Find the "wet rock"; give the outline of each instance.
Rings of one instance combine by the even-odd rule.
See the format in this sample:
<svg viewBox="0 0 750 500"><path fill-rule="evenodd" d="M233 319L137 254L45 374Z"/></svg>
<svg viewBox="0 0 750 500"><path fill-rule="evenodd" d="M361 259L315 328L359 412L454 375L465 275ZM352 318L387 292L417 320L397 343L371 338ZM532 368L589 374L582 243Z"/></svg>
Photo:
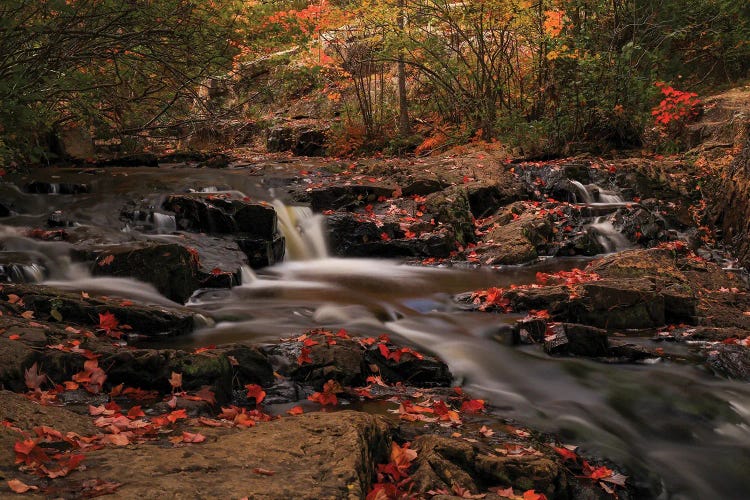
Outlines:
<svg viewBox="0 0 750 500"><path fill-rule="evenodd" d="M76 255L84 260L95 261L90 270L94 276L131 277L151 284L162 294L175 302L184 303L194 291L204 285L206 277L199 271L198 256L182 245L144 241L137 241L124 244L79 250Z"/></svg>
<svg viewBox="0 0 750 500"><path fill-rule="evenodd" d="M245 255L249 264L253 269L257 269L273 265L284 260L285 250L285 241L283 236L277 234L272 239L256 238L247 238L239 237L234 240L239 248Z"/></svg>
<svg viewBox="0 0 750 500"><path fill-rule="evenodd" d="M327 136L327 129L323 129L307 128L299 131L292 147L292 152L298 156L325 156L326 152Z"/></svg>
<svg viewBox="0 0 750 500"><path fill-rule="evenodd" d="M728 344L718 344L711 347L706 360L707 367L714 373L720 376L747 381L750 381L750 350L747 346Z"/></svg>
<svg viewBox="0 0 750 500"><path fill-rule="evenodd" d="M19 392L25 391L26 387L24 381L24 371L32 363L27 363L27 359L31 357L34 351L31 347L20 341L8 339L9 333L5 333L0 336L0 387L10 389Z"/></svg>
<svg viewBox="0 0 750 500"><path fill-rule="evenodd" d="M368 220L363 220L355 214L347 213L338 213L328 217L327 224L331 253L335 255L358 257L379 257L392 258L407 257L424 258L429 257L446 258L455 247L455 240L446 232L436 232L428 233L412 238L405 238L404 233L396 223L387 223L380 227ZM384 233L388 239L382 238Z"/></svg>
<svg viewBox="0 0 750 500"><path fill-rule="evenodd" d="M327 134L327 128L316 128L303 125L299 126L291 125L280 125L272 128L267 132L266 147L267 151L272 152L277 152L292 151L295 155L302 156L324 156L326 152Z"/></svg>
<svg viewBox="0 0 750 500"><path fill-rule="evenodd" d="M47 226L51 228L61 228L72 227L76 225L75 221L68 219L62 211L58 210L50 214L47 219Z"/></svg>
<svg viewBox="0 0 750 500"><path fill-rule="evenodd" d="M47 321L56 321L50 314L53 309L57 311L65 321L80 325L99 326L99 313L108 312L114 314L119 323L130 325L132 332L149 337L170 336L185 334L191 332L194 327L194 313L187 309L176 306L168 308L161 306L132 303L123 303L122 299L98 297L93 296L84 298L78 291L71 292L43 285L25 284L7 284L0 291L0 298L7 301L8 294L18 295L23 301L25 309L33 311L36 318Z"/></svg>
<svg viewBox="0 0 750 500"><path fill-rule="evenodd" d="M85 184L63 183L54 183L43 181L32 181L24 186L24 190L28 193L37 194L62 194L67 195L84 194L90 192L90 187Z"/></svg>
<svg viewBox="0 0 750 500"><path fill-rule="evenodd" d="M418 178L413 180L402 188L402 194L405 196L415 196L413 195L424 196L438 192L446 188L448 185L436 179L426 178Z"/></svg>
<svg viewBox="0 0 750 500"><path fill-rule="evenodd" d="M585 231L563 241L553 252L554 255L563 257L568 256L593 256L605 253L606 250L591 231Z"/></svg>
<svg viewBox="0 0 750 500"><path fill-rule="evenodd" d="M97 166L110 167L158 167L158 158L155 154L149 153L134 153L132 154L120 155L115 157L102 159L96 162Z"/></svg>
<svg viewBox="0 0 750 500"><path fill-rule="evenodd" d="M523 197L523 190L520 182L509 182L501 183L497 181L488 181L488 182L472 184L467 187L467 195L471 211L475 218L482 218L492 214L502 207L510 204L519 200Z"/></svg>
<svg viewBox="0 0 750 500"><path fill-rule="evenodd" d="M346 386L359 386L364 385L368 372L364 361L362 349L355 341L337 339L336 345L328 345L322 337L319 344L310 347L312 362L296 366L292 365L290 375L294 380L311 385L317 390L321 390L325 382L330 379L335 380Z"/></svg>
<svg viewBox="0 0 750 500"><path fill-rule="evenodd" d="M399 360L390 359L386 360L375 345L365 351L364 359L367 364L377 365L383 380L389 383L400 383L421 387L447 387L452 383L453 377L446 363L441 360L424 354L421 359L411 354L403 354Z"/></svg>
<svg viewBox="0 0 750 500"><path fill-rule="evenodd" d="M473 216L471 212L470 206L466 191L461 188L454 187L438 193L435 193L427 197L425 204L425 219L434 219L436 223L442 224L448 227L453 231L456 241L463 245L476 241L474 230Z"/></svg>
<svg viewBox="0 0 750 500"><path fill-rule="evenodd" d="M733 246L734 253L738 257L740 264L746 267L750 267L750 138L747 138L740 154L727 166L723 168L720 177L712 182L708 190L709 204L709 220L722 230L722 237L726 244Z"/></svg>
<svg viewBox="0 0 750 500"><path fill-rule="evenodd" d="M563 315L567 314L568 303L571 293L567 287L563 286L547 286L542 288L524 288L512 289L505 292L503 297L509 298L511 307L516 311L543 310L547 310L554 316Z"/></svg>
<svg viewBox="0 0 750 500"><path fill-rule="evenodd" d="M251 383L258 384L264 387L271 385L274 380L273 369L266 355L262 353L260 349L255 346L239 344L233 344L231 345L224 345L217 348L216 353L227 358L230 362L233 368L233 377L238 385L244 386Z"/></svg>
<svg viewBox="0 0 750 500"><path fill-rule="evenodd" d="M584 293L582 298L574 301L571 305L572 309L571 316L576 322L608 329L651 328L664 325L666 321L665 306L663 296L659 295L653 282L646 279L630 278L631 279L604 280L582 284Z"/></svg>
<svg viewBox="0 0 750 500"><path fill-rule="evenodd" d="M475 494L479 492L478 485L487 484L509 486L522 491L533 489L552 498L565 498L568 493L568 484L564 469L548 458L531 455L509 456L498 456L481 451L470 443L450 438L430 434L417 437L411 445L418 452L412 475L416 489L421 492L441 490L452 491L454 484Z"/></svg>
<svg viewBox="0 0 750 500"><path fill-rule="evenodd" d="M275 499L288 498L308 499L335 498L365 498L375 474L376 464L387 462L390 449L389 427L381 418L358 412L344 411L332 413L311 413L264 423L244 431L207 430L201 427L200 432L209 435L206 442L191 448L145 446L99 450L88 454L90 466L76 473L81 478L108 478L123 483L116 495L124 498L149 498L155 495L173 498L240 497ZM255 468L273 471L271 476L252 472Z"/></svg>
<svg viewBox="0 0 750 500"><path fill-rule="evenodd" d="M197 166L199 168L208 168L221 169L229 167L230 159L228 155L222 154L216 154L200 162Z"/></svg>
<svg viewBox="0 0 750 500"><path fill-rule="evenodd" d="M275 237L277 228L276 212L271 205L235 199L215 194L198 194L172 195L164 202L163 207L177 214L177 224L179 229L211 233L245 233L246 236L264 238L270 240Z"/></svg>
<svg viewBox="0 0 750 500"><path fill-rule="evenodd" d="M11 215L12 213L9 207L2 203L0 203L0 217L7 217Z"/></svg>
<svg viewBox="0 0 750 500"><path fill-rule="evenodd" d="M278 126L269 130L266 141L266 148L268 152L277 152L290 151L293 146L293 129Z"/></svg>
<svg viewBox="0 0 750 500"><path fill-rule="evenodd" d="M535 260L539 255L543 255L551 242L554 233L552 225L547 217L539 218L530 213L525 213L515 218L511 218L509 222L503 223L504 218L502 213L498 218L498 226L493 228L482 238L486 243L475 249L481 263L488 265L509 265L526 263Z"/></svg>
<svg viewBox="0 0 750 500"><path fill-rule="evenodd" d="M545 334L547 330L547 321L539 318L526 318L516 322L512 329L513 341L514 344L539 344L544 342Z"/></svg>
<svg viewBox="0 0 750 500"><path fill-rule="evenodd" d="M355 184L353 185L342 184L327 186L315 189L309 192L309 196L312 209L317 212L321 212L327 210L335 210L345 208L353 208L366 205L375 202L381 197L391 197L396 187L394 186L370 184Z"/></svg>
<svg viewBox="0 0 750 500"><path fill-rule="evenodd" d="M545 351L549 354L567 354L579 356L594 357L604 357L610 354L607 330L576 324L564 324L553 327L554 337L544 343Z"/></svg>

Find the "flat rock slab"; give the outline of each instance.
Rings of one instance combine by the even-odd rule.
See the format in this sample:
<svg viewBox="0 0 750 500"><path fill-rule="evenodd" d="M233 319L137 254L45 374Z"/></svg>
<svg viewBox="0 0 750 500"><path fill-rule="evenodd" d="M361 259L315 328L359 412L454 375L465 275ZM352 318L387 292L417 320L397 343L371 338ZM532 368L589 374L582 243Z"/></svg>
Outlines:
<svg viewBox="0 0 750 500"><path fill-rule="evenodd" d="M126 449L104 449L87 455L87 470L72 475L70 479L105 478L123 483L116 493L117 498L163 498L186 499L204 498L303 499L358 499L366 496L377 463L387 461L390 444L389 427L383 419L358 412L345 411L332 413L312 413L261 424L248 430L228 432L199 430L208 437L205 443L183 447L164 447L146 444ZM273 475L258 474L254 469L273 471Z"/></svg>
<svg viewBox="0 0 750 500"><path fill-rule="evenodd" d="M99 326L99 313L109 313L114 314L119 323L130 325L132 332L147 336L171 336L185 334L191 332L195 325L193 311L179 306L168 307L125 302L121 299L105 297L84 297L78 292L67 291L43 285L29 284L5 284L0 292L0 300L9 301L9 295L18 295L22 300L24 307L19 307L20 301L12 306L9 302L5 307L18 309L14 311L19 316L24 309L34 311L34 318L44 321L54 321L52 314L53 307L60 314L64 321L80 325Z"/></svg>

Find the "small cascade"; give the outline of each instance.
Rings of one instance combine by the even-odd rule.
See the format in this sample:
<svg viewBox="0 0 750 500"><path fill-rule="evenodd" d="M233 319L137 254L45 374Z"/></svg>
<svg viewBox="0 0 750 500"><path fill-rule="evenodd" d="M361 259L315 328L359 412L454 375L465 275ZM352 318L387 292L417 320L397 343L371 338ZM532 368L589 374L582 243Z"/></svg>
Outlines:
<svg viewBox="0 0 750 500"><path fill-rule="evenodd" d="M570 180L571 184L579 190L583 203L589 204L594 202L594 199L588 188L580 182L575 180Z"/></svg>
<svg viewBox="0 0 750 500"><path fill-rule="evenodd" d="M570 180L570 183L579 191L582 201L581 203L588 205L596 205L600 204L607 205L623 205L627 203L618 192L611 190L606 190L595 184L585 185L577 180Z"/></svg>
<svg viewBox="0 0 750 500"><path fill-rule="evenodd" d="M327 257L328 253L324 225L324 218L320 215L315 215L309 207L284 205L281 201L276 200L272 203L278 216L279 228L285 238L286 244L286 256L293 261L320 259Z"/></svg>
<svg viewBox="0 0 750 500"><path fill-rule="evenodd" d="M254 272L251 267L247 265L243 265L240 269L240 284L244 286L248 285L254 282L258 279L256 274Z"/></svg>
<svg viewBox="0 0 750 500"><path fill-rule="evenodd" d="M18 264L8 263L6 264L0 263L0 282L13 283L37 283L43 281L44 277L44 268L37 264Z"/></svg>
<svg viewBox="0 0 750 500"><path fill-rule="evenodd" d="M176 219L174 215L169 215L156 212L153 212L151 217L154 229L158 234L162 234L174 232L178 229L177 228Z"/></svg>
<svg viewBox="0 0 750 500"><path fill-rule="evenodd" d="M597 241L607 253L611 253L625 250L631 246L630 242L620 233L606 217L597 217L594 222L586 226L586 230L593 235Z"/></svg>

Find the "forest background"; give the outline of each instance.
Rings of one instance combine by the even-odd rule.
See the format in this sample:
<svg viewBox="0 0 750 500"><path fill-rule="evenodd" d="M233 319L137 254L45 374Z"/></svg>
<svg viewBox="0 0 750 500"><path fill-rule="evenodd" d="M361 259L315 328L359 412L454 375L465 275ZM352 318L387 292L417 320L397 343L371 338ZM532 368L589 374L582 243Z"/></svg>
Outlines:
<svg viewBox="0 0 750 500"><path fill-rule="evenodd" d="M701 113L701 95L745 81L750 69L750 4L733 0L333 0L211 1L161 0L5 0L0 6L0 163L54 161L61 153L57 142L62 131L81 130L101 144L114 141L124 149L138 150L146 140L163 137L185 137L224 122L263 131L272 123L280 104L300 100L328 125L329 155L426 153L477 140L511 146L527 154L552 155L588 150L640 147L645 141L667 151L680 150L684 126Z"/></svg>

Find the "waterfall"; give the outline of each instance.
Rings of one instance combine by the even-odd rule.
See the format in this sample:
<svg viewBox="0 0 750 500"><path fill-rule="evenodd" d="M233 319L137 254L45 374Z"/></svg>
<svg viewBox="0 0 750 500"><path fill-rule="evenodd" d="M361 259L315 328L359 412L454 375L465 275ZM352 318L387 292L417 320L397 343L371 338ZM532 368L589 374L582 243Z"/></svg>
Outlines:
<svg viewBox="0 0 750 500"><path fill-rule="evenodd" d="M157 233L161 234L175 232L177 229L176 220L174 215L169 215L153 212L152 214L152 218L154 229Z"/></svg>
<svg viewBox="0 0 750 500"><path fill-rule="evenodd" d="M579 191L583 200L583 203L589 204L594 202L593 196L592 196L587 187L580 182L575 180L570 180L571 184L573 184Z"/></svg>
<svg viewBox="0 0 750 500"><path fill-rule="evenodd" d="M309 207L297 206L288 206L278 200L274 200L273 204L278 217L279 229L285 237L286 247L285 255L291 260L309 260L326 258L328 254L323 216L314 214Z"/></svg>
<svg viewBox="0 0 750 500"><path fill-rule="evenodd" d="M598 243L603 247L606 253L611 253L623 250L630 247L630 242L619 232L615 228L611 222L604 217L597 217L594 222L586 226L587 231L593 234Z"/></svg>

